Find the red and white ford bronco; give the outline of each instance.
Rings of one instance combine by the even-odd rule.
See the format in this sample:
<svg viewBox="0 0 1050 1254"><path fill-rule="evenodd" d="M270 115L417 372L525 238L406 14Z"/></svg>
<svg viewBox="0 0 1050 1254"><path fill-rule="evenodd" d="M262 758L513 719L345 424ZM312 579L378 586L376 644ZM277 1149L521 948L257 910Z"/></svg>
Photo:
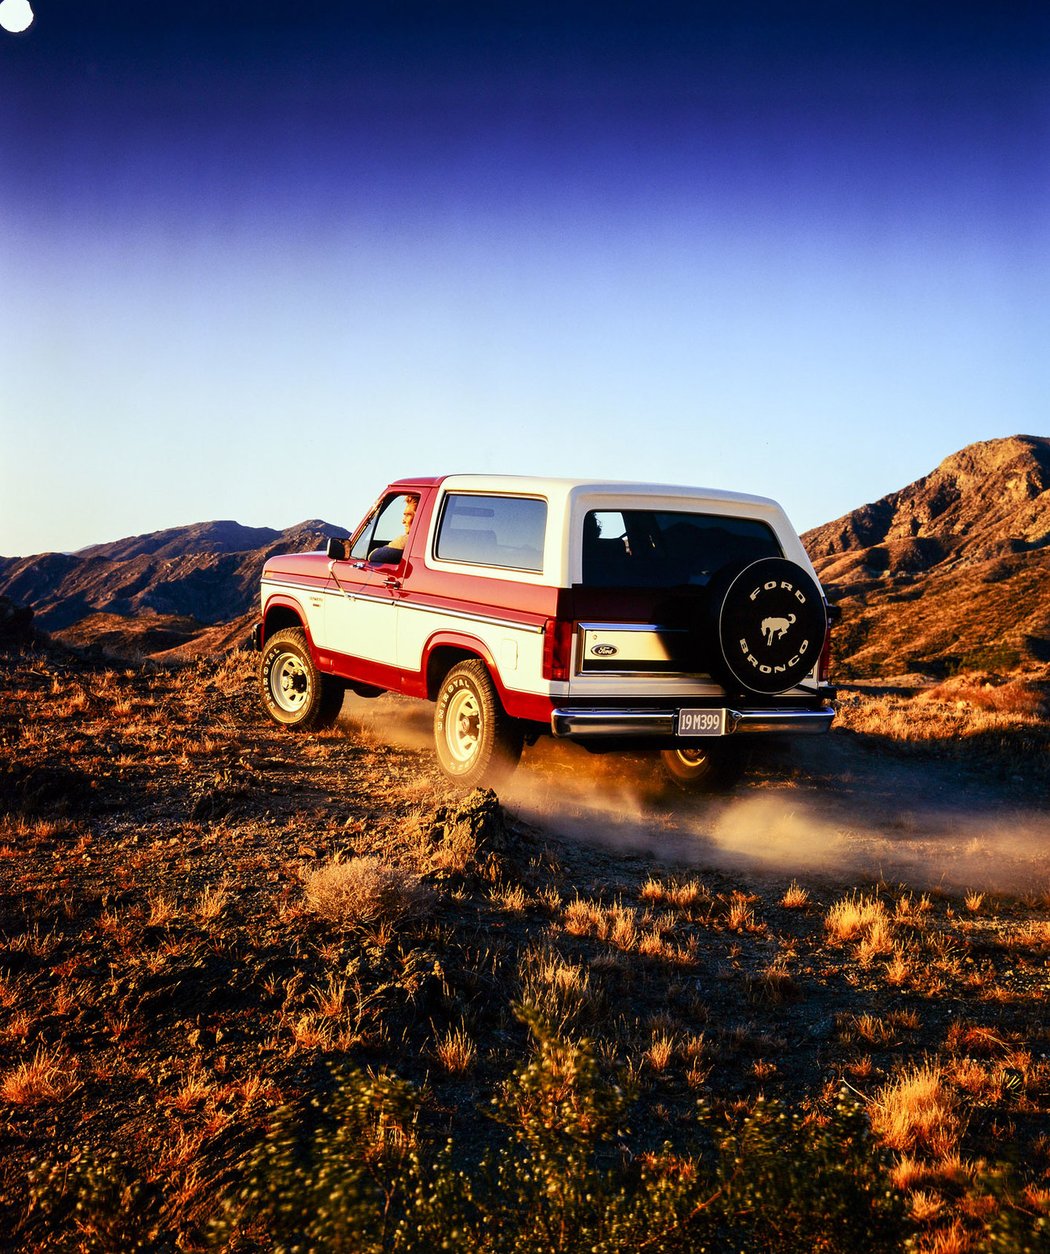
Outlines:
<svg viewBox="0 0 1050 1254"><path fill-rule="evenodd" d="M388 691L435 701L434 729L438 761L446 773L466 787L498 782L540 733L570 738L593 750L650 748L659 751L670 777L683 786L718 787L740 772L740 744L754 734L825 732L834 718L827 672L830 609L800 541L781 508L769 499L702 488L480 475L399 480L385 491L349 540L330 540L327 552L273 556L264 564L260 619L254 630L262 703L273 720L296 729L316 728L336 720L346 689L369 697Z"/></svg>

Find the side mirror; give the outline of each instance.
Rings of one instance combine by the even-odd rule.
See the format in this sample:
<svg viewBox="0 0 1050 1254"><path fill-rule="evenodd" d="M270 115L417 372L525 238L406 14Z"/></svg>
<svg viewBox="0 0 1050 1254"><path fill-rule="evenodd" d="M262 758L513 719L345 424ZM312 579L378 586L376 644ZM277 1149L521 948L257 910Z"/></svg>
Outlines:
<svg viewBox="0 0 1050 1254"><path fill-rule="evenodd" d="M332 537L328 539L327 544L326 553L329 559L340 561L345 561L349 559L349 539L341 539Z"/></svg>

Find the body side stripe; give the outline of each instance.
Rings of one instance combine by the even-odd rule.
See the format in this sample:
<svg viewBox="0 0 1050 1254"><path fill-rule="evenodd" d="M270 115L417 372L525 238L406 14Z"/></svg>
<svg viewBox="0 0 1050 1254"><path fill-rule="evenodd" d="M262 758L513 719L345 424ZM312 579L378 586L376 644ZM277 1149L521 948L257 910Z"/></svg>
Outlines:
<svg viewBox="0 0 1050 1254"><path fill-rule="evenodd" d="M479 621L488 624L522 631L533 634L542 634L543 628L542 624L520 622L479 613L474 613L433 605L422 605L408 601L396 601L388 595L380 596L360 592L346 593L334 589L322 588L308 584L293 584L267 580L262 587L268 589L288 588L300 593L306 589L313 594L340 598L344 596L354 600L367 600L394 606L406 610L437 615L467 621Z"/></svg>

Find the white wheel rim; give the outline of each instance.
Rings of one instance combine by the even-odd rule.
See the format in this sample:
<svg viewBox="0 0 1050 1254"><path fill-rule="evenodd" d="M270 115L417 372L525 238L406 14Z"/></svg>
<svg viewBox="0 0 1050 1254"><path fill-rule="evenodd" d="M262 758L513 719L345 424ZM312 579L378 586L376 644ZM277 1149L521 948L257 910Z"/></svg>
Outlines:
<svg viewBox="0 0 1050 1254"><path fill-rule="evenodd" d="M451 755L459 764L467 764L476 754L480 738L482 712L477 696L469 690L462 689L453 696L447 707L445 723L445 741Z"/></svg>
<svg viewBox="0 0 1050 1254"><path fill-rule="evenodd" d="M284 711L291 714L299 712L309 699L309 674L301 659L295 653L282 653L274 663L270 673L270 690L277 705Z"/></svg>

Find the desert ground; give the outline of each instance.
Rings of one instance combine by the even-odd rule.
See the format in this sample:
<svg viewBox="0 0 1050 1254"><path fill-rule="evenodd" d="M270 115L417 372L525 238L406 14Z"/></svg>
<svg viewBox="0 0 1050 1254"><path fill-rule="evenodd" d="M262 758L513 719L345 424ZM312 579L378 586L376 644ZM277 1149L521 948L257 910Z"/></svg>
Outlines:
<svg viewBox="0 0 1050 1254"><path fill-rule="evenodd" d="M838 730L828 737L756 749L750 774L731 796L703 797L673 790L645 755L590 756L575 747L538 741L502 792L458 798L439 777L429 750L429 706L349 697L335 729L301 737L267 723L255 702L254 658L240 652L175 668L107 662L37 643L0 651L0 1226L11 1249L664 1250L1045 1250L1050 1210L1050 851L1047 697L1040 683L984 675L919 689L906 683L843 690Z"/></svg>

